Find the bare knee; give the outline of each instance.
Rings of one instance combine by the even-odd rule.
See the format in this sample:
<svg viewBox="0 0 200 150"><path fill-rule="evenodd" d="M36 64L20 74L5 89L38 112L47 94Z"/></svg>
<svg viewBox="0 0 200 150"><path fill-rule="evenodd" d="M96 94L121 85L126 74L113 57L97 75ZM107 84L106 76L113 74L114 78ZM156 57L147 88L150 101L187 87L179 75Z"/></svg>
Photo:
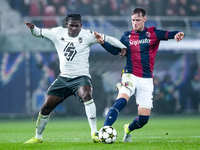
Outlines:
<svg viewBox="0 0 200 150"><path fill-rule="evenodd" d="M91 92L87 91L82 95L81 99L84 101L82 102L84 102L88 101L92 99L92 95Z"/></svg>
<svg viewBox="0 0 200 150"><path fill-rule="evenodd" d="M62 102L61 97L55 96L49 95L51 96L47 96L47 97L41 108L41 114L44 115L49 115L55 107L61 103Z"/></svg>
<svg viewBox="0 0 200 150"><path fill-rule="evenodd" d="M84 86L80 87L80 88L78 92L78 95L83 101L84 102L88 101L92 99L92 88L89 86Z"/></svg>

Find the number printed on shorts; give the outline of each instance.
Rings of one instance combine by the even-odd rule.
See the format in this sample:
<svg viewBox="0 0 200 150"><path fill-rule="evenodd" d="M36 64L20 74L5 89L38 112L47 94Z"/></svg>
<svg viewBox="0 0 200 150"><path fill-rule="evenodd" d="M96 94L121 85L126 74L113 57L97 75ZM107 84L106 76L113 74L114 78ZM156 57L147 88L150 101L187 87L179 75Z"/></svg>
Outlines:
<svg viewBox="0 0 200 150"><path fill-rule="evenodd" d="M65 58L66 56L67 61L72 61L77 52L75 48L73 43L69 42L66 46L63 51L64 53Z"/></svg>

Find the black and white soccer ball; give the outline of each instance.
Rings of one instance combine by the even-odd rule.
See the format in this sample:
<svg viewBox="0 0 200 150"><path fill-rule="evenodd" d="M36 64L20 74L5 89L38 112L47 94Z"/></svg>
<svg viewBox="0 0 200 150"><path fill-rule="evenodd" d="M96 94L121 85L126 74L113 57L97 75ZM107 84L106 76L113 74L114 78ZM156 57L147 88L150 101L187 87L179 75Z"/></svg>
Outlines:
<svg viewBox="0 0 200 150"><path fill-rule="evenodd" d="M109 126L106 126L102 127L99 131L99 139L102 143L106 143L110 144L115 142L117 137L117 132L113 127Z"/></svg>

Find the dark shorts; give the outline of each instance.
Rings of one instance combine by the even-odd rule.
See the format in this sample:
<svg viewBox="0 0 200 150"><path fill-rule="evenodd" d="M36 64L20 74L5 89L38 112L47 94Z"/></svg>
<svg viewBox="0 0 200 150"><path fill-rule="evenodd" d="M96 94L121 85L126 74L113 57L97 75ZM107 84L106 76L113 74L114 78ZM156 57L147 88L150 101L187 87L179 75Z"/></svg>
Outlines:
<svg viewBox="0 0 200 150"><path fill-rule="evenodd" d="M83 86L87 85L92 87L91 80L90 78L86 76L82 76L75 78L69 78L58 76L56 80L52 83L47 92L47 95L51 95L58 96L62 98L62 100L64 100L68 97L72 95L76 96L79 100L81 103L82 101L78 95L78 89L82 86Z"/></svg>

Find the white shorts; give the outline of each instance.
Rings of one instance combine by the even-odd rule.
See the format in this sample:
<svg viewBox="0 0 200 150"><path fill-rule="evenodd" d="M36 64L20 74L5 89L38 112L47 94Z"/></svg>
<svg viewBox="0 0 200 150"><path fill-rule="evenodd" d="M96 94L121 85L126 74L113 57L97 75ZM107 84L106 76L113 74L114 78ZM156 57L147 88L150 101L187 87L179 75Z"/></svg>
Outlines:
<svg viewBox="0 0 200 150"><path fill-rule="evenodd" d="M149 109L153 108L153 87L154 89L153 83L153 79L151 78L145 78L137 77L132 74L128 73L123 73L122 77L121 86L119 89L118 87L119 93L123 93L127 94L130 98L135 93L136 103L138 106L139 107L149 108Z"/></svg>

